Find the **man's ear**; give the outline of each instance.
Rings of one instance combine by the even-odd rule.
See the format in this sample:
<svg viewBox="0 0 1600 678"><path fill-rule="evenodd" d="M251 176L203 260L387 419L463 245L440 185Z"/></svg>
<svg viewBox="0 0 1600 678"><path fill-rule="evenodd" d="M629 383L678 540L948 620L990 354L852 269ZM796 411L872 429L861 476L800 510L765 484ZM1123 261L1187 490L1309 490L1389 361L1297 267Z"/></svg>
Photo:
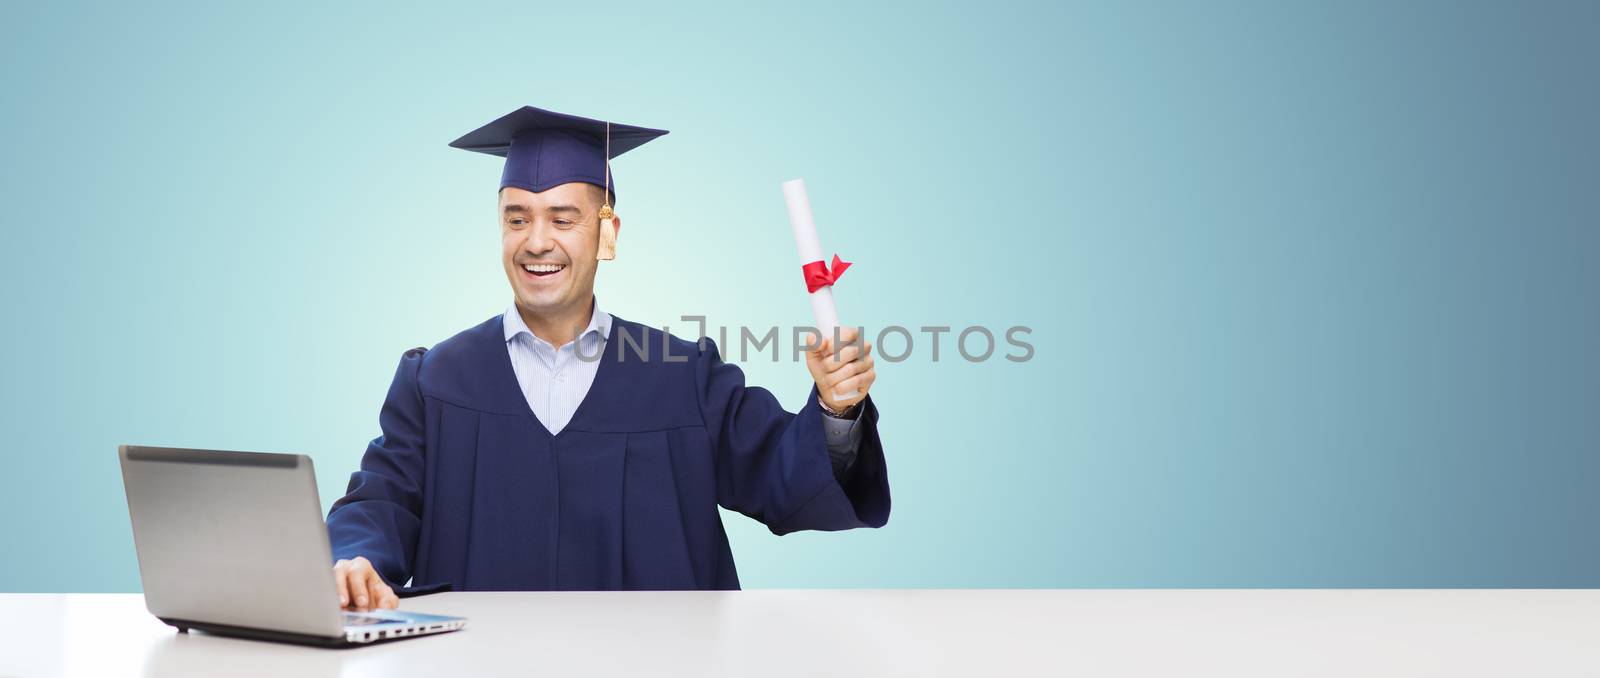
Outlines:
<svg viewBox="0 0 1600 678"><path fill-rule="evenodd" d="M601 219L599 227L599 242L597 250L597 260L603 261L614 260L616 256L616 244L621 225L620 216L614 216L610 219Z"/></svg>

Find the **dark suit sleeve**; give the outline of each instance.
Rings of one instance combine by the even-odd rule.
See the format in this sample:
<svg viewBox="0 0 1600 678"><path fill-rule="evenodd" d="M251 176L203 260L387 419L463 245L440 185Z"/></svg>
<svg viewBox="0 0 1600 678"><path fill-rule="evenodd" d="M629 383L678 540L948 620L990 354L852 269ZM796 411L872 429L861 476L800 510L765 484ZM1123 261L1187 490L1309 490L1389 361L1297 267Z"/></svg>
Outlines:
<svg viewBox="0 0 1600 678"><path fill-rule="evenodd" d="M848 418L837 418L824 412L821 418L828 449L836 479L842 484L847 482L850 477L862 436L862 429L857 425L860 418L860 407L855 409Z"/></svg>
<svg viewBox="0 0 1600 678"><path fill-rule="evenodd" d="M379 416L381 435L369 443L358 470L352 474L346 494L333 505L327 521L334 559L345 559L363 556L372 562L377 572L397 590L411 578L421 521L425 447L424 408L418 385L418 373L426 350L418 348L403 355Z"/></svg>
<svg viewBox="0 0 1600 678"><path fill-rule="evenodd" d="M836 479L821 419L822 415L814 385L804 407L795 415L784 410L773 395L763 388L746 386L742 369L723 362L712 341L708 340L696 358L696 378L702 416L709 433L715 457L718 504L757 519L778 535L801 530L839 530L886 525L890 509L890 497L881 442L877 430L878 413L869 395L863 403L857 424L863 431L853 466L843 479Z"/></svg>

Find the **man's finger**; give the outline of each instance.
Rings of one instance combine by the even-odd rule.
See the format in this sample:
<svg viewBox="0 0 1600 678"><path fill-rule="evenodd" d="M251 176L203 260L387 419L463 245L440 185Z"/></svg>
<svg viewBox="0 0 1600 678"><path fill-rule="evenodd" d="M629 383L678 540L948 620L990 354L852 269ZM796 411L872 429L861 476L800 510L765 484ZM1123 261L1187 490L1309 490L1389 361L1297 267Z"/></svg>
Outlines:
<svg viewBox="0 0 1600 678"><path fill-rule="evenodd" d="M349 596L347 582L348 560L338 560L334 567L334 577L341 608L349 606Z"/></svg>
<svg viewBox="0 0 1600 678"><path fill-rule="evenodd" d="M857 396L849 401L852 405L865 399L867 393L876 379L876 371L871 367L869 358L863 371L843 381L836 389L837 391L848 392L855 389Z"/></svg>
<svg viewBox="0 0 1600 678"><path fill-rule="evenodd" d="M853 362L861 354L861 350L859 346L854 344L845 346L841 349L833 354L827 357L827 362L831 365Z"/></svg>
<svg viewBox="0 0 1600 678"><path fill-rule="evenodd" d="M837 370L826 375L825 380L828 387L836 394L848 393L849 389L844 388L842 385L844 381L859 374L862 368L859 363L850 363L845 365Z"/></svg>
<svg viewBox="0 0 1600 678"><path fill-rule="evenodd" d="M829 374L833 374L845 369L853 367L859 367L873 360L870 356L861 356L854 360L843 362L835 362L830 359L823 367L824 371Z"/></svg>
<svg viewBox="0 0 1600 678"><path fill-rule="evenodd" d="M351 609L356 609L359 592L359 581L355 579L355 571L351 568L347 568L340 573L340 580L345 589L345 603L344 607Z"/></svg>
<svg viewBox="0 0 1600 678"><path fill-rule="evenodd" d="M863 397L860 385L862 381L861 375L855 375L847 378L834 384L831 389L835 394L856 392L856 396L842 401L844 405L852 405Z"/></svg>
<svg viewBox="0 0 1600 678"><path fill-rule="evenodd" d="M348 573L347 577L350 594L350 608L363 611L367 606L367 592L365 572L359 568L352 568Z"/></svg>
<svg viewBox="0 0 1600 678"><path fill-rule="evenodd" d="M825 358L833 354L833 344L830 338L824 338L812 349L811 353L820 358Z"/></svg>
<svg viewBox="0 0 1600 678"><path fill-rule="evenodd" d="M381 607L386 598L393 595L386 583L375 572L368 577L369 600L373 609Z"/></svg>
<svg viewBox="0 0 1600 678"><path fill-rule="evenodd" d="M367 608L369 601L369 593L367 581L369 570L365 568L358 567L350 569L349 582L353 607L363 610Z"/></svg>
<svg viewBox="0 0 1600 678"><path fill-rule="evenodd" d="M861 342L847 344L834 355L830 357L830 362L851 362L856 361L865 356L870 354L870 350L871 346L870 342Z"/></svg>
<svg viewBox="0 0 1600 678"><path fill-rule="evenodd" d="M835 383L841 380L866 371L872 369L875 360L871 358L866 359L840 364L836 366L830 365L827 375L827 379Z"/></svg>

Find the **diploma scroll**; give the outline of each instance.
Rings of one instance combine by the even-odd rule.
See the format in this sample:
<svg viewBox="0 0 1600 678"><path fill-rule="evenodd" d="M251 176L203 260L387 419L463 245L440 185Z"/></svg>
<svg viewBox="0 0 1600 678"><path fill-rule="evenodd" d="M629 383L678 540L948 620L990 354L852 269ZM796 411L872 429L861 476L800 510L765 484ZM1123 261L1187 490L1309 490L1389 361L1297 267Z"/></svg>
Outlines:
<svg viewBox="0 0 1600 678"><path fill-rule="evenodd" d="M832 338L839 322L831 282L843 269L836 255L834 259L835 268L831 273L827 270L803 179L793 179L782 184L789 217L802 267L807 272L810 298L816 326L824 338ZM835 392L834 397L841 399L850 399L859 395L857 390L846 393ZM813 273L818 270L822 272L821 276L826 284L813 283L810 279Z"/></svg>

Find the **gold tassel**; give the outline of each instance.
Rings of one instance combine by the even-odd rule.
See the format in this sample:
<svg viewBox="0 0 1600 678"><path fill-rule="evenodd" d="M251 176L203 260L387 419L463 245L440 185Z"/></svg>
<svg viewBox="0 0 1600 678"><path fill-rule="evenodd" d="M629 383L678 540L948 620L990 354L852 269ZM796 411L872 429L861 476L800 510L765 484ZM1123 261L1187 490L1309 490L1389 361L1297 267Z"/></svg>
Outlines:
<svg viewBox="0 0 1600 678"><path fill-rule="evenodd" d="M610 154L609 148L610 134L610 124L608 120L605 125L604 170L604 196L603 205L599 212L599 241L597 251L597 260L602 261L614 260L616 256L616 246L617 234L620 227L620 218L616 217L609 201L611 193L609 182L610 178L609 164Z"/></svg>
<svg viewBox="0 0 1600 678"><path fill-rule="evenodd" d="M620 218L616 217L610 205L606 203L599 212L599 241L597 253L597 260L604 261L614 260L616 256L616 247L617 235L620 224Z"/></svg>

